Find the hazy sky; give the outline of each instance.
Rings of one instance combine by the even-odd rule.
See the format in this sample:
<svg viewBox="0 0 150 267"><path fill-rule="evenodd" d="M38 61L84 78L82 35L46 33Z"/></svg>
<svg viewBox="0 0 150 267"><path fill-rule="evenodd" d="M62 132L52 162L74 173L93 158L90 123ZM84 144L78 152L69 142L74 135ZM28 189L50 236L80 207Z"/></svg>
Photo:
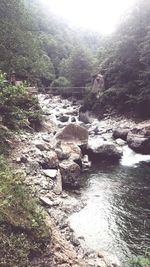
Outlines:
<svg viewBox="0 0 150 267"><path fill-rule="evenodd" d="M41 0L42 2L47 3L47 4L54 13L59 15L66 19L74 25L78 27L83 27L81 28L89 29L100 32L106 34L113 32L114 29L119 20L120 16L122 16L124 12L132 6L135 1L136 0Z"/></svg>

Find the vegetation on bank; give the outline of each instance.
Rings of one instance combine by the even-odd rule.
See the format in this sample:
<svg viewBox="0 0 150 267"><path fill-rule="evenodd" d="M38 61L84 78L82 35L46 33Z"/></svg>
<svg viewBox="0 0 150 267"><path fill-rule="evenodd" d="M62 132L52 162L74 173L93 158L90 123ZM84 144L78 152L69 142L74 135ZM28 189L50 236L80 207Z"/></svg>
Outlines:
<svg viewBox="0 0 150 267"><path fill-rule="evenodd" d="M133 267L149 267L150 265L150 249L147 249L145 253L145 255L135 257L131 260L130 261L130 266Z"/></svg>
<svg viewBox="0 0 150 267"><path fill-rule="evenodd" d="M25 183L23 175L14 171L10 168L5 156L9 153L11 143L13 143L13 135L14 131L19 131L23 129L31 129L31 126L35 128L41 124L41 112L36 98L31 97L24 86L13 86L5 83L5 76L0 72L0 253L1 257L0 262L0 267L10 267L15 266L19 267L32 266L32 262L44 254L50 241L51 233L50 235L50 230L45 223L45 216L41 208L40 209L37 201Z"/></svg>
<svg viewBox="0 0 150 267"><path fill-rule="evenodd" d="M38 258L46 251L47 247L50 242L50 230L46 225L44 221L44 214L37 204L37 201L32 197L31 193L26 185L25 185L23 176L19 173L13 172L8 166L5 159L1 155L0 160L0 182L1 186L0 191L0 256L1 254L0 266L5 267L10 267L15 266L19 267L32 266L32 262L34 261L35 257Z"/></svg>
<svg viewBox="0 0 150 267"><path fill-rule="evenodd" d="M26 87L22 85L20 86L14 86L10 85L5 82L5 76L1 71L0 73L0 154L4 154L8 149L10 143L9 140L12 136L11 130L12 131L20 131L21 129L25 129L29 130L33 128L33 129L37 130L41 128L42 115L41 110L39 106L38 101L36 97L32 97L27 91Z"/></svg>

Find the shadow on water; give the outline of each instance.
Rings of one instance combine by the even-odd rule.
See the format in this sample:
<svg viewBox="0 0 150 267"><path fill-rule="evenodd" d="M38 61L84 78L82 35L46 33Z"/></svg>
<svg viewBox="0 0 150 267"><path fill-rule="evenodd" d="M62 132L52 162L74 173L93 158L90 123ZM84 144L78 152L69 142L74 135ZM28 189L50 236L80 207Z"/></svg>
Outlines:
<svg viewBox="0 0 150 267"><path fill-rule="evenodd" d="M130 167L118 165L113 165L109 166L105 163L93 167L90 173L85 174L81 190L81 198L85 199L87 204L81 211L72 215L70 219L71 224L77 235L81 235L85 237L85 241L90 248L94 249L107 251L117 256L124 264L124 266L128 266L127 262L132 255L138 255L144 253L146 248L150 246L150 167L145 165L139 165L135 167Z"/></svg>

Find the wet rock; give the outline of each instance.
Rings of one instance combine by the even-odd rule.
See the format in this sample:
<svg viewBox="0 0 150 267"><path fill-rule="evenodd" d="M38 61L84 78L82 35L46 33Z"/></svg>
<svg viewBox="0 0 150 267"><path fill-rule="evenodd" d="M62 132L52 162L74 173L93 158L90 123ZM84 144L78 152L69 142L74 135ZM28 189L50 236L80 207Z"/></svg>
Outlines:
<svg viewBox="0 0 150 267"><path fill-rule="evenodd" d="M138 153L145 154L150 154L150 136L146 137L140 133L134 133L134 131L130 131L128 134L127 138L127 142L128 146L136 152Z"/></svg>
<svg viewBox="0 0 150 267"><path fill-rule="evenodd" d="M83 159L82 160L82 166L83 170L87 170L91 167L91 163L88 158L88 155L84 155Z"/></svg>
<svg viewBox="0 0 150 267"><path fill-rule="evenodd" d="M74 237L74 236L73 234L70 238L71 243L75 246L78 247L76 246L80 246L80 243L78 239Z"/></svg>
<svg viewBox="0 0 150 267"><path fill-rule="evenodd" d="M67 122L69 120L69 116L63 115L59 117L59 120L62 122Z"/></svg>
<svg viewBox="0 0 150 267"><path fill-rule="evenodd" d="M47 176L51 178L56 178L57 172L57 170L55 169L46 169L48 170L43 170L43 173Z"/></svg>
<svg viewBox="0 0 150 267"><path fill-rule="evenodd" d="M69 124L64 128L61 130L60 131L56 136L57 139L60 140L66 141L69 142L75 142L77 144L86 144L88 140L88 131L84 128L78 125L74 124L70 123L72 124Z"/></svg>
<svg viewBox="0 0 150 267"><path fill-rule="evenodd" d="M91 121L89 117L89 116L88 112L86 112L84 113L80 111L79 114L79 121L81 121L86 124L90 123Z"/></svg>
<svg viewBox="0 0 150 267"><path fill-rule="evenodd" d="M71 120L71 122L76 122L76 118L74 117L72 117Z"/></svg>
<svg viewBox="0 0 150 267"><path fill-rule="evenodd" d="M80 173L81 171L79 165L72 161L64 161L59 164L61 173L62 175L62 182L63 188L78 188L80 185Z"/></svg>
<svg viewBox="0 0 150 267"><path fill-rule="evenodd" d="M113 131L113 137L114 139L118 139L118 138L122 139L126 141L127 140L127 136L130 130L129 128L118 128L114 130Z"/></svg>
<svg viewBox="0 0 150 267"><path fill-rule="evenodd" d="M102 143L100 144L99 144L92 146L92 144L88 146L87 151L86 151L91 161L96 162L100 162L102 160L113 161L111 162L117 161L121 158L122 154L122 150L118 148L112 143Z"/></svg>
<svg viewBox="0 0 150 267"><path fill-rule="evenodd" d="M124 146L126 143L123 139L119 138L115 140L116 144L118 144L120 146Z"/></svg>

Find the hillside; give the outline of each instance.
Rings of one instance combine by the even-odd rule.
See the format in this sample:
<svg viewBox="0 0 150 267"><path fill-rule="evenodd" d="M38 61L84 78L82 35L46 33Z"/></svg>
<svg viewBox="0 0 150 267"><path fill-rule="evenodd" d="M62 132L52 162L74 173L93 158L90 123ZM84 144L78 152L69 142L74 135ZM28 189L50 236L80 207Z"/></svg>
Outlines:
<svg viewBox="0 0 150 267"><path fill-rule="evenodd" d="M26 0L10 0L6 1L2 0L0 2L0 17L1 29L0 38L1 42L0 49L0 56L1 60L0 65L0 69L8 74L8 78L12 70L15 70L18 78L32 84L38 83L39 84L49 85L56 80L54 84L65 86L69 85L71 82L75 87L78 83L83 86L84 86L89 79L96 63L95 55L99 45L100 37L93 33L81 32L81 33L76 29L72 29L61 19L55 16L41 4L41 2L37 0L32 1ZM78 74L80 71L80 78ZM61 76L61 79L57 79Z"/></svg>
<svg viewBox="0 0 150 267"><path fill-rule="evenodd" d="M150 2L146 0L142 1L138 1L134 9L129 11L124 18L115 33L104 41L103 45L99 52L99 57L100 70L103 74L105 79L105 91L99 100L95 100L91 103L92 98L90 96L86 101L87 105L91 104L92 110L101 115L105 112L111 112L111 110L115 110L120 113L128 113L135 114L140 117L146 118L150 118L150 48L149 44L150 40Z"/></svg>

